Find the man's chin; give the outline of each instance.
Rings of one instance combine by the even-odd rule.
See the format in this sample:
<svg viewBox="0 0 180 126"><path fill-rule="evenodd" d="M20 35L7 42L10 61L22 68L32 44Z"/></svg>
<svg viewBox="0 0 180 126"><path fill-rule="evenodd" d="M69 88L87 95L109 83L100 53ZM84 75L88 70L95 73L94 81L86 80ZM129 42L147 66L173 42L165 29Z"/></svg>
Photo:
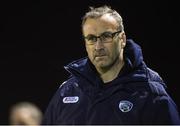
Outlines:
<svg viewBox="0 0 180 126"><path fill-rule="evenodd" d="M108 66L106 62L101 61L96 63L96 67L101 68L106 68Z"/></svg>
<svg viewBox="0 0 180 126"><path fill-rule="evenodd" d="M94 60L94 64L95 66L101 68L99 67L103 68L108 66L108 62L109 62L107 58L107 56L102 56L104 57L96 57Z"/></svg>

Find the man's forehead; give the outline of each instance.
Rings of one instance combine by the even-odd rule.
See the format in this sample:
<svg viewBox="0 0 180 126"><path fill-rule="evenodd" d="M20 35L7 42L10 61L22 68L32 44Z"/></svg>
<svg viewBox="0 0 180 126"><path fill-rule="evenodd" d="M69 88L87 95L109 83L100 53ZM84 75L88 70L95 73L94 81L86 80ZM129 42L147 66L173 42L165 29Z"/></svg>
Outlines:
<svg viewBox="0 0 180 126"><path fill-rule="evenodd" d="M101 20L103 20L114 23L115 25L117 23L116 19L111 15L113 14L107 13L109 14L105 14L100 17Z"/></svg>
<svg viewBox="0 0 180 126"><path fill-rule="evenodd" d="M105 14L99 17L91 17L87 18L85 24L88 22L95 21L99 21L110 22L115 24L119 24L118 23L114 16L112 16L112 14L107 13L109 14Z"/></svg>
<svg viewBox="0 0 180 126"><path fill-rule="evenodd" d="M95 29L99 29L100 27L104 29L117 29L119 25L118 24L115 18L109 14L106 14L102 16L97 18L88 18L85 23L83 27L83 30L88 30L92 28Z"/></svg>

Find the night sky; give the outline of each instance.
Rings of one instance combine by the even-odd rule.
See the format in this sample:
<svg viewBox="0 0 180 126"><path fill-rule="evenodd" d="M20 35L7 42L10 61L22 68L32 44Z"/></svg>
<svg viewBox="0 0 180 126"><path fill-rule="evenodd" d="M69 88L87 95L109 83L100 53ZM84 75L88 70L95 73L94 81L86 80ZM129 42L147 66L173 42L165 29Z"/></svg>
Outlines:
<svg viewBox="0 0 180 126"><path fill-rule="evenodd" d="M14 104L21 101L29 101L35 103L44 112L51 98L62 82L66 80L69 75L64 69L63 67L70 62L79 58L86 56L86 52L84 46L84 42L82 38L81 27L81 17L88 11L88 7L92 6L96 7L105 4L110 6L121 14L124 20L124 25L127 38L130 38L137 42L142 48L144 60L148 66L159 73L167 85L169 94L172 96L179 108L180 106L180 100L178 97L180 90L177 88L179 84L179 74L180 68L179 53L179 29L180 21L179 8L177 3L170 0L162 0L164 1L152 0L137 1L129 0L65 0L54 1L40 0L29 0L19 1L13 0L15 1L0 1L0 25L0 82L1 86L0 91L0 124L9 124L8 120L9 108Z"/></svg>

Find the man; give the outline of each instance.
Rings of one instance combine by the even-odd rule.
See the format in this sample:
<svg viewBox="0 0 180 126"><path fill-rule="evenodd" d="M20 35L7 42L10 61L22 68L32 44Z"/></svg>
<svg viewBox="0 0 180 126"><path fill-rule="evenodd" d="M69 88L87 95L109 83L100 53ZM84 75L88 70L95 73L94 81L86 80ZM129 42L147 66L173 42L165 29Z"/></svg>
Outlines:
<svg viewBox="0 0 180 126"><path fill-rule="evenodd" d="M28 102L20 102L16 104L11 107L10 112L10 124L15 125L40 125L42 120L42 115L43 115L41 111L37 106L32 103Z"/></svg>
<svg viewBox="0 0 180 126"><path fill-rule="evenodd" d="M42 124L180 124L179 115L175 104L165 90L165 84L158 74L146 66L143 60L141 49L133 40L126 40L126 36L124 30L122 18L116 11L106 6L103 6L98 8L93 8L83 17L82 26L82 30L85 41L85 45L88 56L88 58L80 59L69 64L65 68L71 75L69 79L62 84L52 99L48 107Z"/></svg>

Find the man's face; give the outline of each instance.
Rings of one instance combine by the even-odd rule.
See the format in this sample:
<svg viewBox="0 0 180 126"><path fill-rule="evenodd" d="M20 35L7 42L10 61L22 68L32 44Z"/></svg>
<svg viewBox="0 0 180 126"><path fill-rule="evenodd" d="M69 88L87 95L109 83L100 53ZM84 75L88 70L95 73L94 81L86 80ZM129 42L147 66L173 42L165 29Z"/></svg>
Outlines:
<svg viewBox="0 0 180 126"><path fill-rule="evenodd" d="M89 44L88 40L86 38L85 43L86 49L89 58L96 68L97 69L101 69L105 68L106 69L111 67L119 57L121 51L124 46L122 48L122 43L124 43L126 42L121 39L124 33L125 32L121 32L121 33L118 34L118 32L114 37L113 36L111 41L105 42L99 38L97 40L94 44ZM104 15L103 16L96 19L88 18L83 26L83 33L85 37L90 36L100 36L106 32L111 33L117 32L118 30L119 25L118 24L114 18L108 14Z"/></svg>

